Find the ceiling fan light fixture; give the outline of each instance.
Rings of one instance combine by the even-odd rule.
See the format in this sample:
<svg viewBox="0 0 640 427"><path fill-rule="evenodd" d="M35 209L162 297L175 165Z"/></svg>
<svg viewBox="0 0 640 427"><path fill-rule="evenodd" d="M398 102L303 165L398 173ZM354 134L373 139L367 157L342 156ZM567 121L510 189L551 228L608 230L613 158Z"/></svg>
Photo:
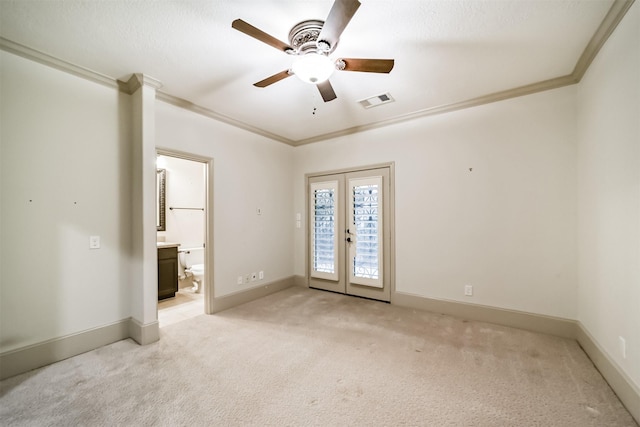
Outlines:
<svg viewBox="0 0 640 427"><path fill-rule="evenodd" d="M292 71L299 79L306 83L313 84L321 83L329 79L331 75L336 68L334 63L328 56L314 52L310 52L301 56L294 61L292 65Z"/></svg>
<svg viewBox="0 0 640 427"><path fill-rule="evenodd" d="M233 28L268 45L294 57L290 68L279 72L255 83L255 87L263 88L280 81L294 74L303 82L316 85L325 103L337 98L329 79L335 70L377 73L388 73L393 69L394 59L347 58L334 61L328 57L335 51L345 27L350 21L361 4L359 0L335 0L326 21L314 19L302 21L292 27L289 33L289 45L241 19L236 19L231 23Z"/></svg>

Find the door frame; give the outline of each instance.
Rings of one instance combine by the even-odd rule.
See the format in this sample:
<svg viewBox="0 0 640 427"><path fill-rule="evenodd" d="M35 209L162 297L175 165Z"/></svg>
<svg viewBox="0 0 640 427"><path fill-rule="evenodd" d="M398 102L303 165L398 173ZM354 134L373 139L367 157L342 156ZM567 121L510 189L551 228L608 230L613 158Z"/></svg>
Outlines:
<svg viewBox="0 0 640 427"><path fill-rule="evenodd" d="M205 168L205 195L206 199L205 204L205 235L204 260L205 272L203 282L204 301L205 305L204 310L204 314L213 314L214 300L214 248L213 243L214 217L213 202L214 198L213 189L214 191L213 173L214 159L210 157L193 154L176 150L160 148L156 147L156 156L161 155L192 161L204 164Z"/></svg>
<svg viewBox="0 0 640 427"><path fill-rule="evenodd" d="M387 168L389 171L389 189L387 197L389 202L389 226L385 233L389 233L389 277L390 303L394 304L396 291L395 280L396 265L395 222L395 162L384 163L338 169L326 171L309 173L305 174L305 216L306 220L305 241L305 282L307 287L309 287L311 271L310 258L310 252L311 228L310 219L311 215L310 208L310 191L309 193L310 178L315 178L338 174L346 174L356 172L363 172L376 169Z"/></svg>

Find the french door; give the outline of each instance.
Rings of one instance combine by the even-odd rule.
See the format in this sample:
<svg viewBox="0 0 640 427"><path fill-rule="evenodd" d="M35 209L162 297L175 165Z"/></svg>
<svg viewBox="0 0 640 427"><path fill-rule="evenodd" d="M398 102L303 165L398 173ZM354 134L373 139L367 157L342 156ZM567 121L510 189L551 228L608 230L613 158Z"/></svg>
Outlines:
<svg viewBox="0 0 640 427"><path fill-rule="evenodd" d="M308 181L309 193L309 287L390 302L390 256L389 167L374 169L344 173L310 177Z"/></svg>

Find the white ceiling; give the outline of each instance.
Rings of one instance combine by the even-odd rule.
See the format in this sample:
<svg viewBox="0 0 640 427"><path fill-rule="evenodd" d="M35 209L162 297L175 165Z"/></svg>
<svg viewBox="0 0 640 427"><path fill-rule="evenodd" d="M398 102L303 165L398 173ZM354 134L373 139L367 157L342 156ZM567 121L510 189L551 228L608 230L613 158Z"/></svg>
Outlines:
<svg viewBox="0 0 640 427"><path fill-rule="evenodd" d="M337 71L330 79L338 98L328 103L323 103L317 88L292 77L265 88L255 88L253 83L290 67L291 57L232 28L231 21L240 18L287 43L290 27L305 19L325 19L334 0L159 0L155 1L107 0L0 0L0 35L7 40L116 79L127 79L133 73L143 73L162 82L162 92L208 109L215 115L232 119L257 132L273 134L274 138L295 145L339 133L374 126L424 111L571 74L579 59L612 5L614 0L439 0L365 0L345 30L332 57L395 58L395 67L390 74ZM357 101L387 92L391 94L395 102L369 109L363 109Z"/></svg>

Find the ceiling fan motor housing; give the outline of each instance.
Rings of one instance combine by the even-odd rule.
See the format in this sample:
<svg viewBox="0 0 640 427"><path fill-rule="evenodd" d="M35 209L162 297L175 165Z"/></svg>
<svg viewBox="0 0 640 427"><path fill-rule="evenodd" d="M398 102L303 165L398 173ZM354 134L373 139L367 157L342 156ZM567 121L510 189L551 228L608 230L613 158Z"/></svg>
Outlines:
<svg viewBox="0 0 640 427"><path fill-rule="evenodd" d="M324 24L324 21L320 20L305 20L295 25L289 32L289 40L290 44L293 48L292 54L303 55L311 52L323 54L327 54L327 55L335 50L337 43L332 46L330 43L324 40L318 40L320 34Z"/></svg>

